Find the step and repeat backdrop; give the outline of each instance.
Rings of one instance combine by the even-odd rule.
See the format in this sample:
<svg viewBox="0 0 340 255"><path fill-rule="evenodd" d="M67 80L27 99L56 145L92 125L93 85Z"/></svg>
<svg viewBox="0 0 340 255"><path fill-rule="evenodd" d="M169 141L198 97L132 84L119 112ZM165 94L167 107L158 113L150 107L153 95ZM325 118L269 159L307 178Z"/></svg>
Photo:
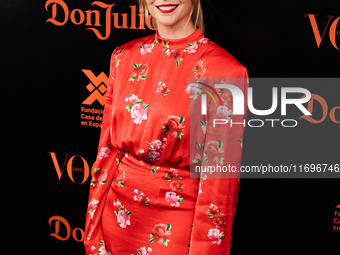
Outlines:
<svg viewBox="0 0 340 255"><path fill-rule="evenodd" d="M244 141L240 141L244 151L242 163L251 174L241 175L238 207L233 229L231 254L339 254L340 230L340 54L340 1L306 1L244 1L209 0L203 2L207 37L227 50L248 69L252 91L254 109L270 109L274 99L279 102L271 113L260 115L255 111L248 111ZM0 2L3 69L3 95L4 111L3 123L9 130L4 136L6 143L4 162L11 163L2 170L5 202L1 235L6 253L55 254L84 254L83 241L88 194L99 137L109 73L109 62L112 51L118 46L130 40L155 33L149 22L145 21L135 0L41 0L37 1L13 0ZM311 100L300 107L288 104L286 115L282 111L282 95L284 88L300 87L310 91ZM313 114L307 117L301 110L302 106Z"/></svg>

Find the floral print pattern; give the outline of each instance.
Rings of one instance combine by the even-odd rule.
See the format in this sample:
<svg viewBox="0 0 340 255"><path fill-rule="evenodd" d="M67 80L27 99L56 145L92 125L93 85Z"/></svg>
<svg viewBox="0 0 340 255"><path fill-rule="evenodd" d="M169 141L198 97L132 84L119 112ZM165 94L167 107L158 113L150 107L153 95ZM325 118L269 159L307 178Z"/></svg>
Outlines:
<svg viewBox="0 0 340 255"><path fill-rule="evenodd" d="M140 51L141 55L145 55L147 53L151 53L153 48L154 48L154 43L150 43L152 44L146 44L142 46L140 46Z"/></svg>
<svg viewBox="0 0 340 255"><path fill-rule="evenodd" d="M196 53L197 49L203 44L208 42L210 40L208 39L204 37L205 38L201 38L198 42L196 41L192 43L188 43L188 47L187 47L182 51L185 52L186 52L190 54L192 53Z"/></svg>
<svg viewBox="0 0 340 255"><path fill-rule="evenodd" d="M196 100L201 93L202 95L202 90L199 89L199 85L196 83L192 83L194 84L189 84L187 87L186 92L189 96L189 98L191 98L195 100L195 98Z"/></svg>
<svg viewBox="0 0 340 255"><path fill-rule="evenodd" d="M192 44L189 43L189 46L183 50L184 52L191 53L196 53L196 49L197 50L199 46L196 42Z"/></svg>
<svg viewBox="0 0 340 255"><path fill-rule="evenodd" d="M176 66L180 66L179 65L183 60L184 56L183 52L179 49L165 49L163 52L167 54L168 58L173 59L175 60Z"/></svg>
<svg viewBox="0 0 340 255"><path fill-rule="evenodd" d="M120 66L119 65L120 60L121 61L120 57L122 56L124 49L123 47L122 49L121 49L114 54L116 59L117 59L116 62L116 67Z"/></svg>
<svg viewBox="0 0 340 255"><path fill-rule="evenodd" d="M131 212L129 211L125 208L124 207L118 199L116 199L112 204L118 208L118 210L114 210L115 215L117 218L117 222L121 224L119 225L121 228L125 228L129 225L131 225L130 218Z"/></svg>
<svg viewBox="0 0 340 255"><path fill-rule="evenodd" d="M238 142L240 143L241 148L243 148L243 138L239 139L238 138Z"/></svg>
<svg viewBox="0 0 340 255"><path fill-rule="evenodd" d="M131 113L131 117L133 118L133 122L136 124L141 124L143 120L146 120L147 118L147 106L140 104L135 104L132 106Z"/></svg>
<svg viewBox="0 0 340 255"><path fill-rule="evenodd" d="M126 107L125 107L130 113L134 123L137 124L141 124L143 120L146 120L147 118L147 108L150 106L141 101L143 100L138 98L136 95L132 94L130 94L130 96L125 98L125 101L128 102L133 103L132 108L131 105L126 105Z"/></svg>
<svg viewBox="0 0 340 255"><path fill-rule="evenodd" d="M215 205L213 201L212 201L209 208L207 212L209 218L213 219L213 222L216 228L223 227L227 226L226 225L226 218L222 215L224 214L220 212L219 208Z"/></svg>
<svg viewBox="0 0 340 255"><path fill-rule="evenodd" d="M211 159L215 162L220 163L218 164L223 165L223 161L225 158L223 157L224 151L223 147L223 143L220 139L219 141L212 141L208 142L205 149L204 158L204 163L208 162L209 159Z"/></svg>
<svg viewBox="0 0 340 255"><path fill-rule="evenodd" d="M175 169L171 168L166 174L165 177L167 181L170 181L170 187L171 187L173 191L177 191L182 192L185 186L181 180L183 178L178 176L178 171Z"/></svg>
<svg viewBox="0 0 340 255"><path fill-rule="evenodd" d="M93 219L93 217L99 203L99 201L94 198L93 197L90 203L89 202L88 208L89 210L88 211L92 219Z"/></svg>
<svg viewBox="0 0 340 255"><path fill-rule="evenodd" d="M170 192L166 192L165 196L165 200L170 203L171 206L179 207L181 204L182 201L183 203L183 198L180 197L180 195L178 195L174 192L172 191L168 191Z"/></svg>
<svg viewBox="0 0 340 255"><path fill-rule="evenodd" d="M170 49L169 46L169 42L167 41L162 41L161 44L162 47L166 47L165 48L162 52L167 54L168 58L173 59L175 60L176 66L179 66L180 62L183 61L184 55L180 49ZM157 42L158 44L158 41Z"/></svg>
<svg viewBox="0 0 340 255"><path fill-rule="evenodd" d="M216 244L220 245L221 244L223 239L225 236L225 234L218 229L214 228L213 229L209 229L208 234L208 238L213 242L211 243Z"/></svg>
<svg viewBox="0 0 340 255"><path fill-rule="evenodd" d="M93 173L93 177L92 177L90 185L94 187L96 187L98 185L102 185L106 184L107 180L107 170L99 168L95 168Z"/></svg>
<svg viewBox="0 0 340 255"><path fill-rule="evenodd" d="M176 66L180 66L179 65L183 60L185 56L183 53L187 53L189 54L196 53L199 47L203 44L208 42L209 41L206 37L202 38L198 41L194 41L193 43L188 43L186 48L182 49L184 50L178 49L170 49L170 46L168 41L163 41L161 42L161 46L165 48L162 53L166 53L168 57L168 58L172 58L175 59ZM159 44L157 40L155 44Z"/></svg>
<svg viewBox="0 0 340 255"><path fill-rule="evenodd" d="M206 68L205 70L204 64L202 60L200 60L194 68L193 71L194 75L195 73L195 78L203 78L207 77L205 75Z"/></svg>
<svg viewBox="0 0 340 255"><path fill-rule="evenodd" d="M153 243L154 241L164 245L165 246L167 246L169 241L170 241L171 229L171 224L164 224L160 223L155 225L150 235L150 238L149 243Z"/></svg>
<svg viewBox="0 0 340 255"><path fill-rule="evenodd" d="M154 167L151 169L151 173L154 174L157 172L155 171L159 169L159 167L158 167Z"/></svg>
<svg viewBox="0 0 340 255"><path fill-rule="evenodd" d="M93 231L93 224L90 224L90 228L87 238L88 241L90 239Z"/></svg>
<svg viewBox="0 0 340 255"><path fill-rule="evenodd" d="M109 147L102 147L99 152L98 155L98 159L101 160L104 158L107 158L108 157L111 150Z"/></svg>
<svg viewBox="0 0 340 255"><path fill-rule="evenodd" d="M200 178L199 186L199 190L198 194L201 194L203 192L202 187L203 183L204 182L202 181L207 179L207 175L203 173Z"/></svg>
<svg viewBox="0 0 340 255"><path fill-rule="evenodd" d="M145 247L141 247L137 249L137 255L150 255L152 251L152 248L151 247L143 246Z"/></svg>
<svg viewBox="0 0 340 255"><path fill-rule="evenodd" d="M223 239L225 236L226 235L217 228L225 228L226 226L226 217L220 212L219 208L215 205L213 201L212 201L208 210L207 211L208 217L212 219L213 219L213 223L215 226L215 228L211 229L209 229L208 236L208 238L213 242L211 243L216 244L220 245L221 244Z"/></svg>
<svg viewBox="0 0 340 255"><path fill-rule="evenodd" d="M140 64L134 63L133 68L134 66L134 68L128 81L132 81L132 82L144 80L147 78L148 69L148 65L147 64L139 63Z"/></svg>
<svg viewBox="0 0 340 255"><path fill-rule="evenodd" d="M106 250L105 246L105 242L102 240L99 241L99 245L98 249L95 245L92 245L90 249L91 249L92 252L95 252L93 253L88 253L88 255L98 255L96 254L105 255L111 255L111 252Z"/></svg>
<svg viewBox="0 0 340 255"><path fill-rule="evenodd" d="M204 135L206 135L207 129L208 121L206 121L200 120L200 124L202 125L201 128L202 126L202 131Z"/></svg>
<svg viewBox="0 0 340 255"><path fill-rule="evenodd" d="M124 187L125 185L125 173L124 169L121 168L123 167L119 167L118 175L117 176L115 180L114 181L115 186L120 187Z"/></svg>
<svg viewBox="0 0 340 255"><path fill-rule="evenodd" d="M200 39L199 42L200 43L205 43L209 42L209 39L205 37L204 37ZM212 42L211 40L210 42Z"/></svg>
<svg viewBox="0 0 340 255"><path fill-rule="evenodd" d="M192 161L194 163L200 163L201 161L201 153L203 152L204 148L204 143L200 144L201 143L196 142L197 152L195 156Z"/></svg>
<svg viewBox="0 0 340 255"><path fill-rule="evenodd" d="M149 206L149 201L150 201L148 197L145 196L143 192L137 189L135 189L134 192L134 201L138 201L140 204L141 206L142 204L146 207L148 204Z"/></svg>
<svg viewBox="0 0 340 255"><path fill-rule="evenodd" d="M153 150L147 153L147 157L148 157L150 161L158 161L160 158L160 151Z"/></svg>
<svg viewBox="0 0 340 255"><path fill-rule="evenodd" d="M164 82L160 81L157 86L156 93L158 93L164 97L167 95L168 95L169 91L169 89L165 84Z"/></svg>
<svg viewBox="0 0 340 255"><path fill-rule="evenodd" d="M220 88L216 90L218 94L222 95L221 96L221 99L224 105L231 105L233 102L233 97L231 91L228 89L222 88Z"/></svg>
<svg viewBox="0 0 340 255"><path fill-rule="evenodd" d="M229 110L227 106L223 105L217 108L217 116L221 118L221 119L225 119L229 122L230 121L232 116L233 116L232 111L233 110Z"/></svg>
<svg viewBox="0 0 340 255"><path fill-rule="evenodd" d="M169 42L167 41L162 41L161 44L162 47L169 48ZM162 51L165 52L166 52L166 50L166 49ZM156 41L157 43L158 45L158 40Z"/></svg>
<svg viewBox="0 0 340 255"><path fill-rule="evenodd" d="M163 127L163 134L167 134L168 133L173 136L179 138L177 139L181 139L181 137L183 134L183 132L182 132L185 127L184 122L185 119L184 116L179 117L179 116L172 115L167 118Z"/></svg>
<svg viewBox="0 0 340 255"><path fill-rule="evenodd" d="M162 138L158 139L157 139L151 142L148 147L150 151L147 154L146 152L146 157L151 161L157 161L160 159L160 155L162 151L161 151L164 147L165 146L166 138L160 139Z"/></svg>

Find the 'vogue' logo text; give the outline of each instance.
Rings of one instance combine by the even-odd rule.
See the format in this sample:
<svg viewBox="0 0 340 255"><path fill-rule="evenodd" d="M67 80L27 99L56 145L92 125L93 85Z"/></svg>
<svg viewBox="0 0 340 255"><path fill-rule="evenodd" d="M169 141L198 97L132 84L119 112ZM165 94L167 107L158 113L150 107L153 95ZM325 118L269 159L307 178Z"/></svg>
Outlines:
<svg viewBox="0 0 340 255"><path fill-rule="evenodd" d="M72 182L76 184L82 184L87 180L89 176L90 170L89 166L87 162L83 157L78 155L74 155L68 159L70 155L65 153L65 157L61 168L60 166L61 166L58 161L56 155L58 153L52 152L48 152L48 153L51 157L53 163L59 180L60 180L66 165L67 173ZM73 170L78 167L73 167L73 162L76 157L78 157L82 160L83 164L82 170L83 174L83 180L79 183L76 182L73 177ZM91 173L93 173L94 167L94 162L91 168Z"/></svg>
<svg viewBox="0 0 340 255"><path fill-rule="evenodd" d="M318 49L323 39L327 29L329 25L331 20L334 16L328 15L328 21L325 27L322 32L322 35L321 35L315 16L318 16L315 14L306 14L305 17L308 17L311 24L314 35ZM329 37L330 41L334 47L335 48L340 51L336 44L336 36L339 35L340 35L340 31L337 31L337 25L339 21L340 17L337 17L332 23L329 29Z"/></svg>

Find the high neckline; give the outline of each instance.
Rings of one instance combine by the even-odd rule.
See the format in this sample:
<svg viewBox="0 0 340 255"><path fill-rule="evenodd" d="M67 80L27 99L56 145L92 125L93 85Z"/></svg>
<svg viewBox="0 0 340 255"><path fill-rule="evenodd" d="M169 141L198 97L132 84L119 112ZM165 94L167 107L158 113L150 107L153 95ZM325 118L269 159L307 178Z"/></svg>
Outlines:
<svg viewBox="0 0 340 255"><path fill-rule="evenodd" d="M183 38L177 39L166 39L159 36L157 31L156 31L154 43L159 46L168 49L184 49L203 38L204 38L204 36L199 28L197 28L197 30L188 36Z"/></svg>

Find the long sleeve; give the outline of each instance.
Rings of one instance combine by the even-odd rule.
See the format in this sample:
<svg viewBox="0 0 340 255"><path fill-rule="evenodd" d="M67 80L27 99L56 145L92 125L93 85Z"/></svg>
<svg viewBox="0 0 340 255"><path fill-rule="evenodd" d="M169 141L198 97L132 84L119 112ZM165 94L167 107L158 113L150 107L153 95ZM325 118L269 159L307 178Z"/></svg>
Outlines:
<svg viewBox="0 0 340 255"><path fill-rule="evenodd" d="M233 115L233 97L230 90L224 89L216 89L222 105L220 105L218 98L215 96L218 107L216 107L215 102L208 99L207 115L205 120L201 120L202 129L205 137L202 144L197 143L197 151L199 152L193 162L200 164L201 170L201 175L199 193L197 199L189 255L209 254L226 255L230 253L231 233L234 218L239 187L239 171L241 162L244 127L243 121L246 119L248 77L246 69L240 64L225 75L227 84L235 84L244 94L245 115ZM222 124L213 124L216 119L223 119L228 120L228 123Z"/></svg>
<svg viewBox="0 0 340 255"><path fill-rule="evenodd" d="M112 107L112 100L114 79L115 75L116 61L115 55L116 51L114 51L111 58L110 72L106 95L102 126L97 157L90 186L88 205L86 214L85 235L84 245L85 245L86 254L101 254L106 250L102 234L102 229L101 218L103 210L110 187L120 161L119 157L120 155L118 150L111 145L111 129Z"/></svg>

